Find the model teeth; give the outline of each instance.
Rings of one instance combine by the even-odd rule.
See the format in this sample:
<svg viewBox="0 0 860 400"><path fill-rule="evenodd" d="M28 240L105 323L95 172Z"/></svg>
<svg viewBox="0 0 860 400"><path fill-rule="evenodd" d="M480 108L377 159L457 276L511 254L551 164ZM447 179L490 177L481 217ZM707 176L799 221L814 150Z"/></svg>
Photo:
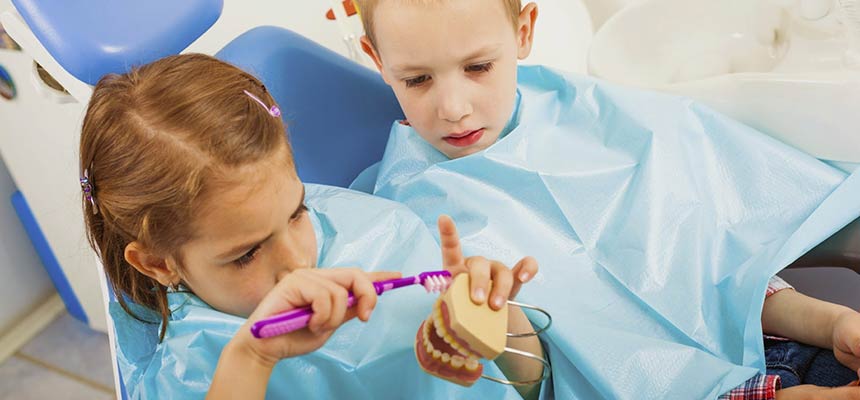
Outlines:
<svg viewBox="0 0 860 400"><path fill-rule="evenodd" d="M463 347L447 330L444 324L444 319L441 309L441 302L437 302L432 314L424 324L424 328L422 334L422 344L426 353L436 360L449 365L454 369L459 369L464 368L469 371L476 371L480 366L478 357ZM441 350L434 348L431 338L431 334L443 340L451 349L455 350L458 354L449 354Z"/></svg>

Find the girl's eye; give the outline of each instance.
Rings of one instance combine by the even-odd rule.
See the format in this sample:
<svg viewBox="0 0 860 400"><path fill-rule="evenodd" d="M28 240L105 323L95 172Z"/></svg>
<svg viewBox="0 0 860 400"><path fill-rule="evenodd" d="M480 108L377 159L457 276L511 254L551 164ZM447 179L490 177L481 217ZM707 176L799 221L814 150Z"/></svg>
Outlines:
<svg viewBox="0 0 860 400"><path fill-rule="evenodd" d="M467 72L477 73L481 73L488 72L493 68L493 63L491 62L486 62L488 63L476 64L467 66L466 69Z"/></svg>
<svg viewBox="0 0 860 400"><path fill-rule="evenodd" d="M293 222L298 220L302 218L301 217L305 215L308 210L308 209L305 204L301 204L301 205L296 211L290 218L290 222Z"/></svg>
<svg viewBox="0 0 860 400"><path fill-rule="evenodd" d="M419 86L423 84L429 80L431 78L427 75L423 75L416 77L412 78L404 79L404 81L407 87L414 87Z"/></svg>
<svg viewBox="0 0 860 400"><path fill-rule="evenodd" d="M235 265L240 268L244 268L253 262L261 248L261 245L258 244L246 253L234 261Z"/></svg>

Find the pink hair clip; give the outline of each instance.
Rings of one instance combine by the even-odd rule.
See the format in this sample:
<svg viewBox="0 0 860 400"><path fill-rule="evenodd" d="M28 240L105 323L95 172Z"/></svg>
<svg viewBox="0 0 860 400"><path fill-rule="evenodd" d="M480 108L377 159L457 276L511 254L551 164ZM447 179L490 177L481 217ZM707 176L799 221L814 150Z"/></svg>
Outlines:
<svg viewBox="0 0 860 400"><path fill-rule="evenodd" d="M265 109L266 109L269 114L274 117L280 117L281 113L280 109L274 103L270 108L259 98L253 94L246 90L243 90L244 93L259 104Z"/></svg>
<svg viewBox="0 0 860 400"><path fill-rule="evenodd" d="M90 202L92 206L93 210L93 215L98 214L98 207L94 195L94 189L91 181L89 177L88 169L85 169L83 173L83 177L80 178L80 184L86 200Z"/></svg>

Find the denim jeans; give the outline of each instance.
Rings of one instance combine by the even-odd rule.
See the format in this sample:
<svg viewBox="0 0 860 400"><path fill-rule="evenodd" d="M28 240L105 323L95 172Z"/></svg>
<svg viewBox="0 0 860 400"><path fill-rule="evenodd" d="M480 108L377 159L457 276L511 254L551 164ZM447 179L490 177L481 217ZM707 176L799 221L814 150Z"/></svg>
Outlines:
<svg viewBox="0 0 860 400"><path fill-rule="evenodd" d="M835 357L832 351L791 341L781 341L769 339L765 339L765 352L767 375L780 375L783 388L804 384L811 384L830 387L843 386L857 379L857 372L850 369L841 364Z"/></svg>

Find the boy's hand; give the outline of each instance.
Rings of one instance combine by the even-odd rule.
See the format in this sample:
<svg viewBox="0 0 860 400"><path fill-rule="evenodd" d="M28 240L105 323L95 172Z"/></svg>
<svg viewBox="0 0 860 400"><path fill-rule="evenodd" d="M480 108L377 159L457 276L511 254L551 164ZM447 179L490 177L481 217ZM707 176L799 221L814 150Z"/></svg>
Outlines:
<svg viewBox="0 0 860 400"><path fill-rule="evenodd" d="M777 390L775 395L776 400L813 400L822 399L845 400L860 400L860 388L856 380L845 386L839 387L824 387L812 385L800 385L785 389Z"/></svg>
<svg viewBox="0 0 860 400"><path fill-rule="evenodd" d="M526 257L519 261L513 269L509 269L500 262L479 257L464 258L460 246L459 237L453 219L443 214L438 220L438 225L443 263L445 269L451 272L453 276L465 272L470 273L471 299L476 304L482 304L489 299L490 307L495 310L501 309L505 304L507 300L515 297L522 285L534 277L538 270L538 265L535 259L531 257ZM487 295L490 281L492 281L492 291Z"/></svg>
<svg viewBox="0 0 860 400"><path fill-rule="evenodd" d="M367 321L376 303L377 295L371 282L381 280L398 278L402 275L397 272L366 272L356 268L333 268L329 269L302 269L283 275L277 284L263 299L234 337L233 344L244 350L263 365L273 365L281 359L301 355L314 351L323 345L338 327L347 321L357 316L363 321ZM309 322L308 327L284 335L261 339L254 338L250 332L250 326L258 320L286 311L310 305L314 313ZM355 306L347 308L348 294L351 290L356 300Z"/></svg>
<svg viewBox="0 0 860 400"><path fill-rule="evenodd" d="M853 385L838 387L823 387L812 385L798 385L790 388L777 390L775 400L816 400L820 399L837 400L860 400L860 387Z"/></svg>
<svg viewBox="0 0 860 400"><path fill-rule="evenodd" d="M832 339L834 355L842 364L855 371L860 369L860 313L851 310L841 313L834 322Z"/></svg>

